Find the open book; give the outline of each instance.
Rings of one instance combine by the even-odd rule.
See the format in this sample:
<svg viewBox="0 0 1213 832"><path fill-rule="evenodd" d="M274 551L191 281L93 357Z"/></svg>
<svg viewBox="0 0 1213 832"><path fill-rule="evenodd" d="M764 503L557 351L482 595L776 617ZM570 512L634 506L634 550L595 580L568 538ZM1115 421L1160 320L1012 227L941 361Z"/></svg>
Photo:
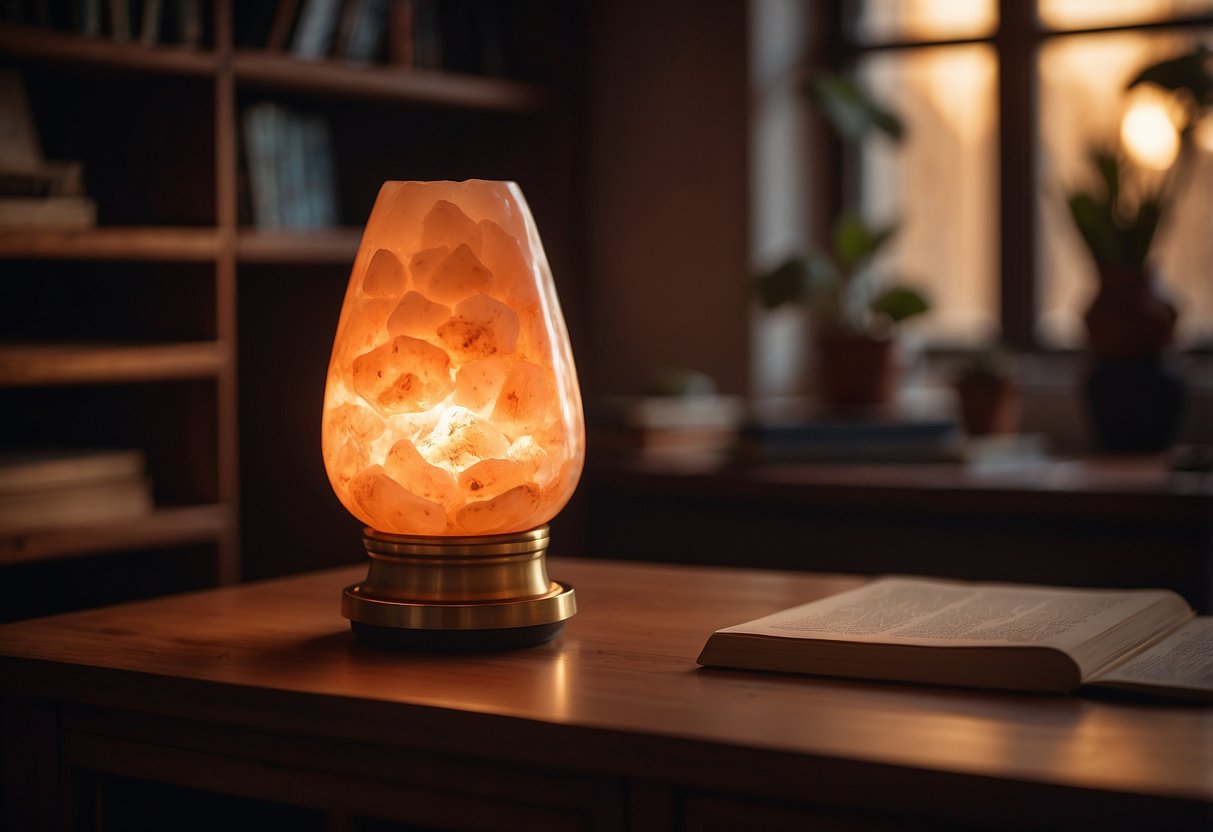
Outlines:
<svg viewBox="0 0 1213 832"><path fill-rule="evenodd" d="M1011 584L979 583L904 577L883 577L858 588L719 631L711 635L697 661L702 665L925 683L1064 693L1086 684L1188 699L1213 700L1213 617L1198 617L1178 594L1165 590L1065 589Z"/></svg>

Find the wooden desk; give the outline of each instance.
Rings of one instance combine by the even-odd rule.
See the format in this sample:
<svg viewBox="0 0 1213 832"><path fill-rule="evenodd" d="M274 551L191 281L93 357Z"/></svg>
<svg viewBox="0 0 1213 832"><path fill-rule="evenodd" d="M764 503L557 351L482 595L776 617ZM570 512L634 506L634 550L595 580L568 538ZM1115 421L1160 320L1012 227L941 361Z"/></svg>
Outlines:
<svg viewBox="0 0 1213 832"><path fill-rule="evenodd" d="M868 574L891 572L1079 586L1162 586L1179 592L1203 613L1213 613L1213 474L1171 473L1160 458L1110 458L1103 460L1058 460L1013 467L972 468L957 464L884 465L776 464L743 467L689 468L669 460L638 464L601 458L589 466L577 497L585 506L580 554L657 561Z"/></svg>
<svg viewBox="0 0 1213 832"><path fill-rule="evenodd" d="M698 668L693 660L711 630L855 585L854 577L557 559L552 573L576 584L581 610L555 642L520 652L472 657L412 656L379 652L356 643L338 613L339 590L362 575L349 568L0 626L0 688L5 692L5 805L11 830L54 826L108 806L95 789L116 775L441 828L733 829L1011 827L1205 829L1213 819L1213 710L878 684Z"/></svg>

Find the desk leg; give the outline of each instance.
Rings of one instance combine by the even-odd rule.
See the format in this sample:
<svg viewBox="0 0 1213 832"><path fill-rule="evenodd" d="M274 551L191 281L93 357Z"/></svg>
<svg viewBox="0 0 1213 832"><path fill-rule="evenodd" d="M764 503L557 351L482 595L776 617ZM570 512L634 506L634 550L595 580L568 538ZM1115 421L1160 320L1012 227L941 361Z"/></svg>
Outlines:
<svg viewBox="0 0 1213 832"><path fill-rule="evenodd" d="M0 806L0 827L11 830L38 830L47 832L67 828L71 813L64 811L67 784L63 781L60 756L59 711L56 701L20 695L5 695L0 698L0 788L3 797Z"/></svg>

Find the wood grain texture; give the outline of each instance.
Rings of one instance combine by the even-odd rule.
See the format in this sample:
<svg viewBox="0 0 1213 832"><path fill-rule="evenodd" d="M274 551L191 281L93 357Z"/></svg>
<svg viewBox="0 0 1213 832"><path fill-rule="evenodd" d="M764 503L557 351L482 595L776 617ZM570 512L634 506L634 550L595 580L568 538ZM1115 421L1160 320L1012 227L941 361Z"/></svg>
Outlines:
<svg viewBox="0 0 1213 832"><path fill-rule="evenodd" d="M356 255L362 232L362 228L321 229L298 232L242 228L237 239L237 256L241 263L266 263L285 264L289 263L351 265Z"/></svg>
<svg viewBox="0 0 1213 832"><path fill-rule="evenodd" d="M164 344L17 344L0 347L0 387L69 384L135 382L214 377L231 359L231 347L219 342L206 341Z"/></svg>
<svg viewBox="0 0 1213 832"><path fill-rule="evenodd" d="M378 652L354 642L337 610L340 588L361 578L361 568L344 569L0 626L0 686L18 693L143 713L147 720L186 718L290 735L297 744L319 738L339 756L336 743L374 743L488 760L766 797L881 803L890 812L953 812L953 822L969 822L976 806L1025 801L1041 820L1060 805L1117 818L1179 807L1178 819L1205 818L1213 804L1213 710L1118 703L1075 697L1017 695L699 669L693 659L712 630L855 586L854 577L555 559L553 576L576 584L580 609L558 640L515 653L464 657L402 655ZM940 790L964 788L978 803L952 807ZM307 757L302 745L281 762ZM148 728L167 742L172 731ZM274 743L246 741L260 749Z"/></svg>
<svg viewBox="0 0 1213 832"><path fill-rule="evenodd" d="M220 64L214 53L182 46L163 46L147 47L131 42L126 43L8 22L0 22L0 53L48 62L87 66L101 66L150 73L195 76L212 75Z"/></svg>
<svg viewBox="0 0 1213 832"><path fill-rule="evenodd" d="M219 250L218 235L214 228L157 227L153 226L112 226L80 230L36 229L18 231L0 231L0 258L63 260L101 260L179 262L205 262L215 260Z"/></svg>
<svg viewBox="0 0 1213 832"><path fill-rule="evenodd" d="M290 56L258 49L240 49L235 52L233 64L236 80L241 87L300 91L316 95L345 96L464 109L525 113L540 111L547 99L546 90L525 82L447 72L386 67L352 67L338 60L302 61Z"/></svg>

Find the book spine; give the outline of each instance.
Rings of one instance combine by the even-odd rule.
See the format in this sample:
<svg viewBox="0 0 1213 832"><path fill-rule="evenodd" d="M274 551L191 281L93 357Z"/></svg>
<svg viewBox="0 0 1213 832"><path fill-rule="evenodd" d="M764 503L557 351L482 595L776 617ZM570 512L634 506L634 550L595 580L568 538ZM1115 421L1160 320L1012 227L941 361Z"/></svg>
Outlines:
<svg viewBox="0 0 1213 832"><path fill-rule="evenodd" d="M297 17L299 4L298 0L280 0L275 13L265 45L266 50L281 51L285 50Z"/></svg>
<svg viewBox="0 0 1213 832"><path fill-rule="evenodd" d="M306 0L299 20L291 50L296 57L305 60L317 60L326 56L331 48L340 7L338 0Z"/></svg>
<svg viewBox="0 0 1213 832"><path fill-rule="evenodd" d="M280 112L277 124L278 145L279 151L276 155L278 185L277 194L279 199L278 208L280 223L283 227L298 229L308 227L304 182L305 170L302 121L298 114L284 107Z"/></svg>
<svg viewBox="0 0 1213 832"><path fill-rule="evenodd" d="M365 64L371 62L377 53L383 39L388 9L388 0L364 0L359 7L359 12L350 35L350 39L345 55L350 62L357 64Z"/></svg>
<svg viewBox="0 0 1213 832"><path fill-rule="evenodd" d="M97 213L95 202L87 197L70 196L66 197L10 197L0 198L0 228L44 228L81 229L93 227L96 223Z"/></svg>
<svg viewBox="0 0 1213 832"><path fill-rule="evenodd" d="M275 154L276 156L275 139L278 108L275 104L265 102L249 106L245 111L244 118L245 141L254 224L263 228L274 228L279 226Z"/></svg>
<svg viewBox="0 0 1213 832"><path fill-rule="evenodd" d="M160 35L162 11L162 0L144 0L140 28L140 44L146 47L156 46L160 40Z"/></svg>
<svg viewBox="0 0 1213 832"><path fill-rule="evenodd" d="M312 208L308 223L313 227L331 227L337 224L339 211L337 203L335 170L328 122L321 115L311 115L304 122L305 152L307 184L307 191Z"/></svg>
<svg viewBox="0 0 1213 832"><path fill-rule="evenodd" d="M416 35L415 31L416 11L416 0L396 0L390 6L388 22L388 59L391 64L403 67L412 67L416 65Z"/></svg>

